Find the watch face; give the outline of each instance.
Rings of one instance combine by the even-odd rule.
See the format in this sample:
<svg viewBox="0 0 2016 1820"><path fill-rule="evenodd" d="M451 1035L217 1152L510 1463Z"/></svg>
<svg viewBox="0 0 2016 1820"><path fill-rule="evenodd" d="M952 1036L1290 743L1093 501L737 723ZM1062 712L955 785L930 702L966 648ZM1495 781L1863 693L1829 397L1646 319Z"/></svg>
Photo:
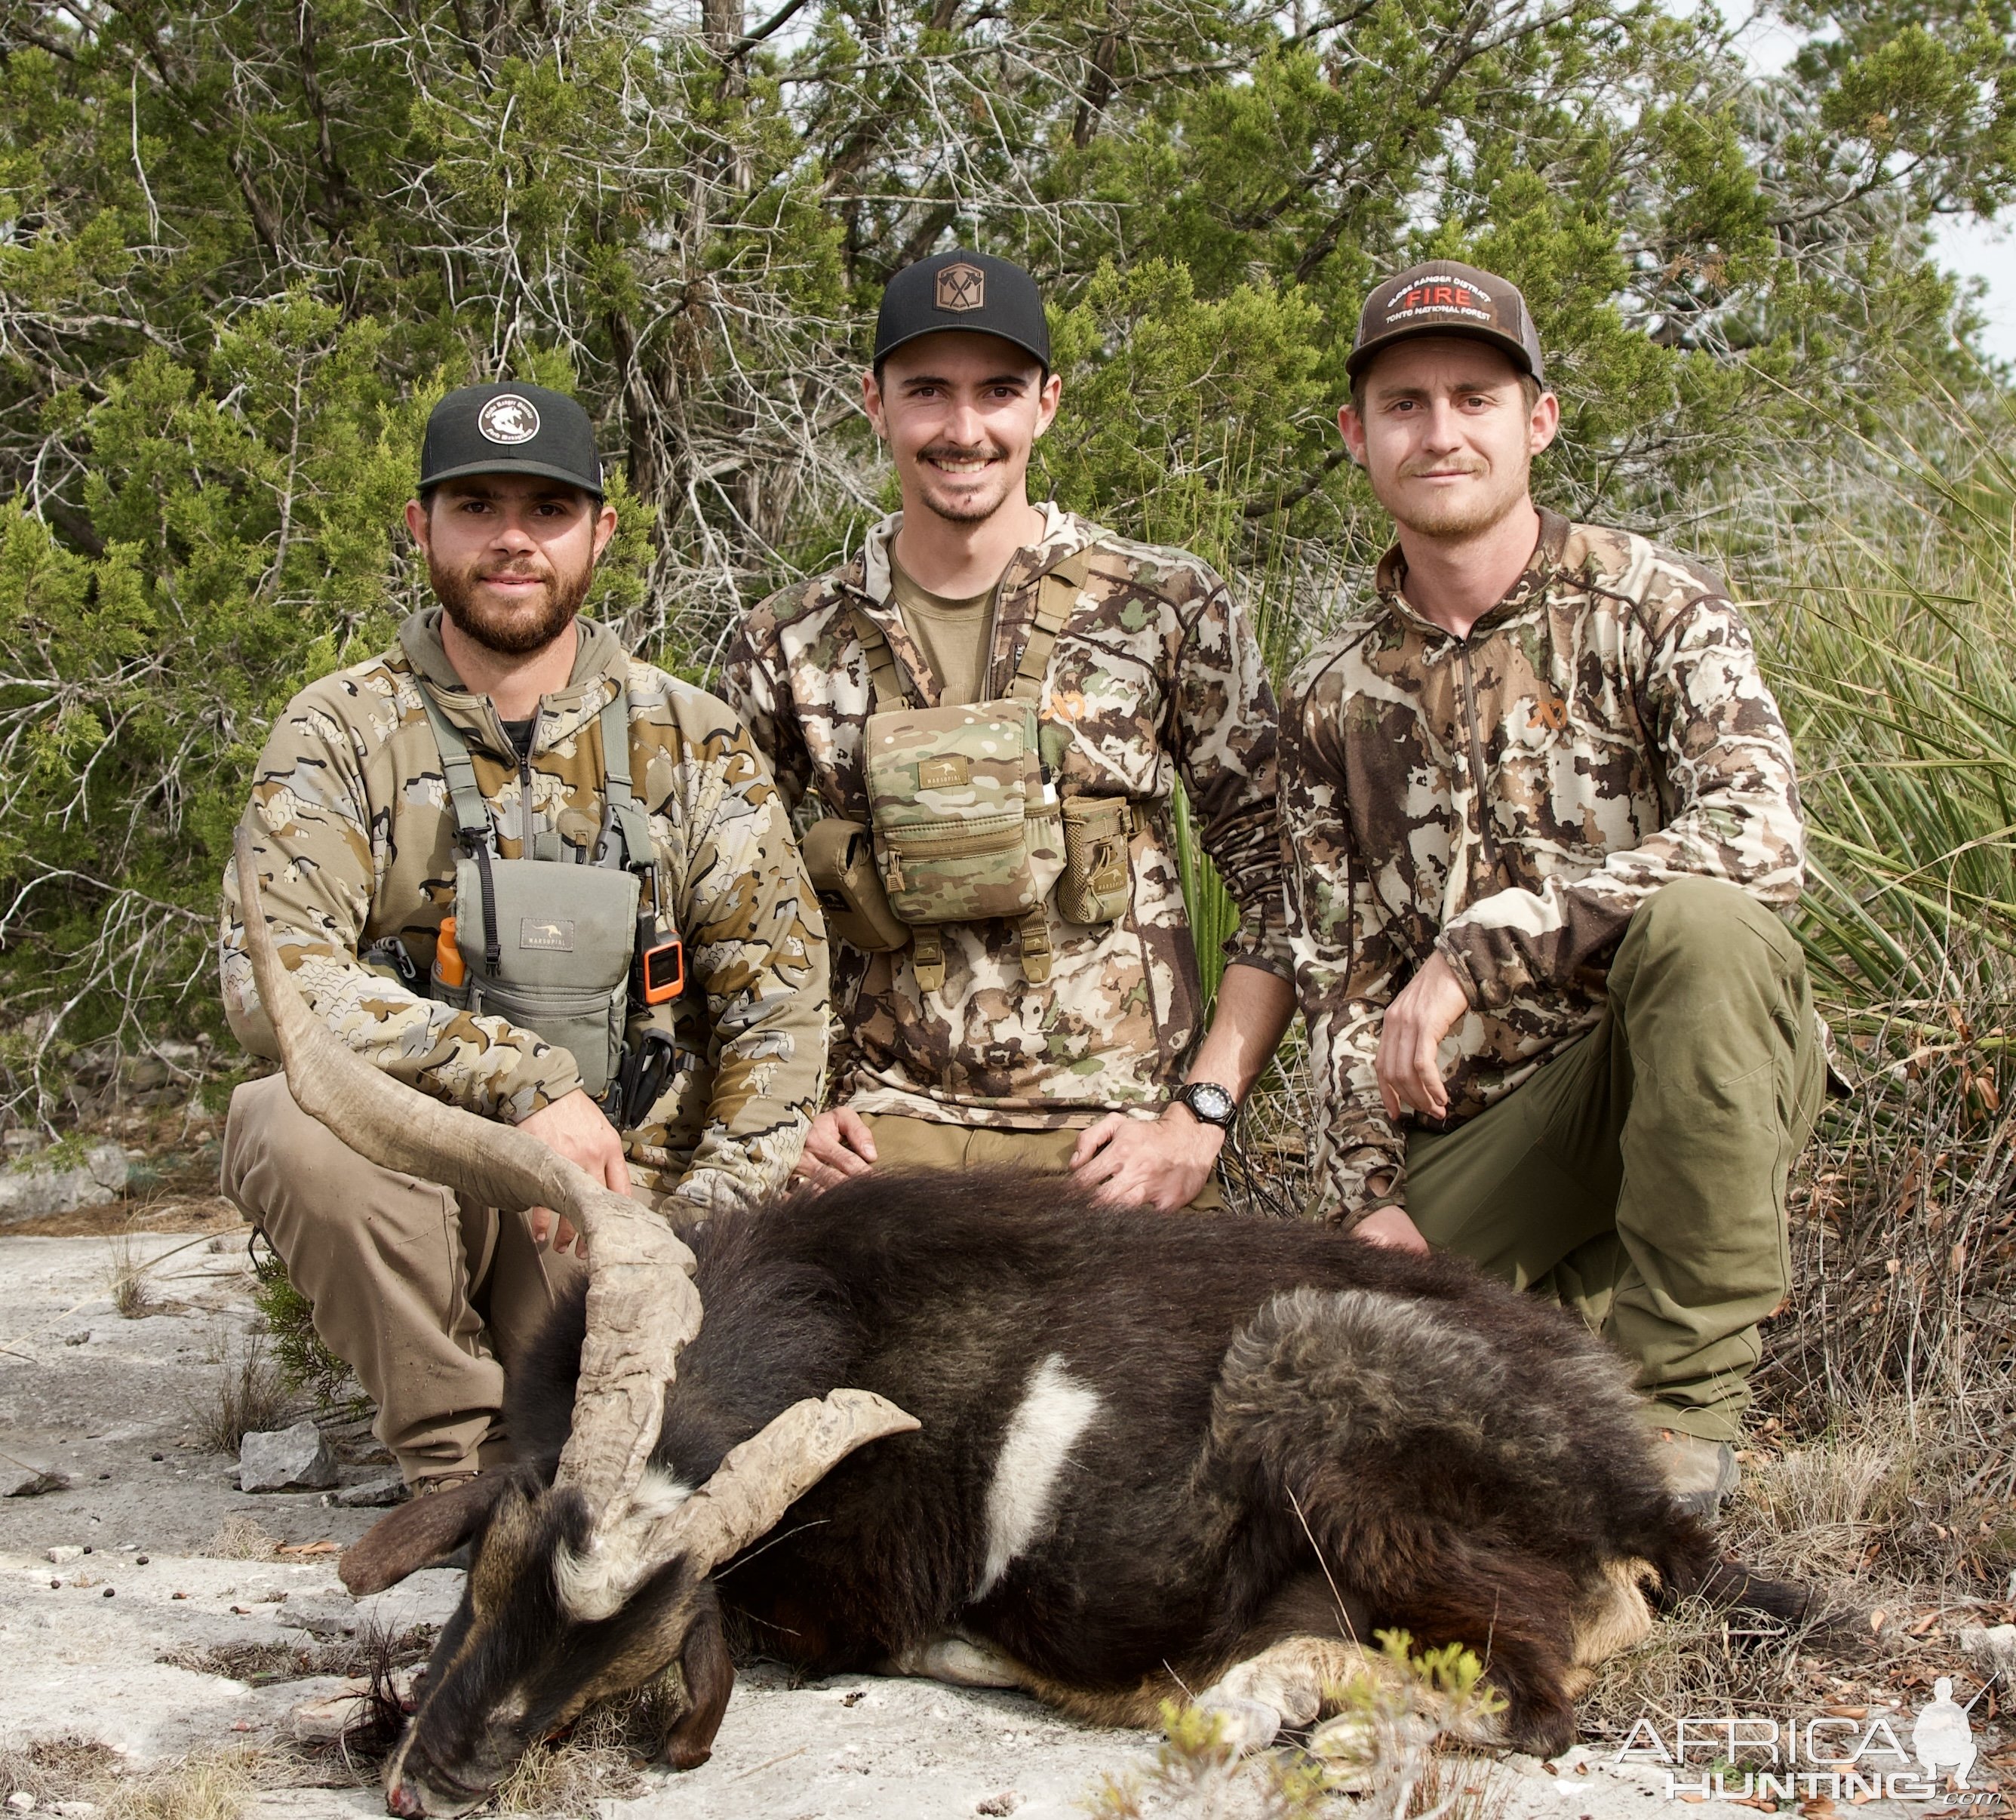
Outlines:
<svg viewBox="0 0 2016 1820"><path fill-rule="evenodd" d="M1232 1097L1225 1089L1212 1083L1196 1083L1185 1090L1185 1101L1199 1117L1214 1123L1229 1121L1236 1109Z"/></svg>

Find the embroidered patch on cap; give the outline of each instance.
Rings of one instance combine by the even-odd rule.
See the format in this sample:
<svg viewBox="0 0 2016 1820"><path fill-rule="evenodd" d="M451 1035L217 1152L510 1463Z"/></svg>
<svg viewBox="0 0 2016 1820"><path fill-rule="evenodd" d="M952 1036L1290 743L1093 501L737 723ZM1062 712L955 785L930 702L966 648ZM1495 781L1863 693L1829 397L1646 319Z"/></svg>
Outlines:
<svg viewBox="0 0 2016 1820"><path fill-rule="evenodd" d="M520 942L520 949L572 953L574 950L575 924L572 919L544 920L522 918Z"/></svg>
<svg viewBox="0 0 2016 1820"><path fill-rule="evenodd" d="M538 411L528 400L515 394L502 394L485 402L477 419L479 432L491 442L507 445L522 444L535 438L540 430L541 421Z"/></svg>
<svg viewBox="0 0 2016 1820"><path fill-rule="evenodd" d="M965 313L985 307L985 273L981 268L963 261L947 265L936 275L935 302L938 309Z"/></svg>

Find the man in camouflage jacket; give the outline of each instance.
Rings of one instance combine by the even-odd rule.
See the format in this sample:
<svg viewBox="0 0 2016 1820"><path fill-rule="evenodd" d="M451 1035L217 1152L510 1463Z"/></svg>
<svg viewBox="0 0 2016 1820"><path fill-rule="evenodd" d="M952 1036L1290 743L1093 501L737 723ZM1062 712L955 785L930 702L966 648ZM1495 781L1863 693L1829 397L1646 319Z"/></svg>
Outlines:
<svg viewBox="0 0 2016 1820"><path fill-rule="evenodd" d="M392 650L309 685L276 721L259 762L247 816L277 949L315 1010L359 1054L420 1090L534 1133L607 1183L686 1220L782 1185L794 1163L824 1076L826 1007L823 927L776 791L743 729L719 701L625 654L610 631L575 614L615 517L603 500L588 419L572 399L535 387L484 386L449 395L430 420L421 494L407 515L443 604L412 615ZM224 1188L273 1243L330 1348L350 1364L379 1407L377 1431L411 1482L437 1487L509 1452L497 1420L504 1360L538 1324L561 1280L581 1267L549 1213L464 1206L445 1190L369 1164L297 1109L278 1076L238 1090L226 1131ZM680 1063L633 1127L618 1133L584 1090L574 1056L527 1029L430 998L426 984L455 890L455 822L428 699L463 737L502 860L525 857L527 839L566 860L585 859L603 827L602 712L621 687L627 693L630 769L691 978L674 1021ZM235 875L227 874L221 951L226 1011L248 1048L273 1053L245 953ZM464 908L463 950L482 935ZM384 961L402 950L410 987Z"/></svg>
<svg viewBox="0 0 2016 1820"><path fill-rule="evenodd" d="M1798 951L1780 915L1798 896L1803 842L1791 749L1741 618L1716 577L1629 532L1570 522L1532 503L1528 469L1558 423L1525 302L1503 279L1441 261L1379 285L1364 308L1341 426L1399 532L1363 602L1298 671L1283 719L1283 820L1298 987L1309 1026L1325 1174L1337 1216L1376 1242L1454 1248L1496 1273L1574 1304L1636 1364L1676 1491L1708 1513L1735 1482L1733 1451L1764 1318L1788 1291L1784 1187L1823 1094L1823 1043Z"/></svg>
<svg viewBox="0 0 2016 1820"><path fill-rule="evenodd" d="M747 617L725 665L722 692L746 720L788 798L864 824L869 821L862 730L877 703L859 622L877 628L917 702L929 706L1000 697L1023 663L1044 577L1078 556L1085 571L1043 671L1039 708L1045 769L1060 795L1121 798L1134 805L1125 907L1109 923L1071 924L1050 903L1049 979L1027 977L1014 923L1000 920L946 924L943 985L922 989L909 950L866 953L835 942L835 991L843 1032L830 1109L815 1123L799 1170L827 1182L880 1162L957 1166L999 1159L1075 1173L1105 1195L1171 1208L1217 1204L1211 1173L1226 1134L1171 1096L1214 1083L1233 1105L1265 1065L1293 1008L1281 928L1273 701L1252 636L1218 575L1187 553L1131 542L1026 494L1027 461L1060 396L1035 286L1018 267L957 251L921 261L891 281L863 399L896 467L904 510L876 525L851 562L765 600ZM1170 824L1172 791L1181 778L1202 839L1242 911L1208 1036ZM927 631L949 667L971 659L966 683L941 691Z"/></svg>

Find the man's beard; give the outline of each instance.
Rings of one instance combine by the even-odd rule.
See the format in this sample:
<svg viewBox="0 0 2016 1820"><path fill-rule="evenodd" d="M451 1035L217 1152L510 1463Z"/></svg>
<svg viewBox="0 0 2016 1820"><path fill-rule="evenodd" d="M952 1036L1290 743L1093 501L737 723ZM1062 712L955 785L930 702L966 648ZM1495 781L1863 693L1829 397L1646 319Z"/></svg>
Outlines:
<svg viewBox="0 0 2016 1820"><path fill-rule="evenodd" d="M450 621L473 643L495 654L508 657L523 656L545 647L563 632L580 608L593 575L592 562L571 575L560 575L548 567L541 593L513 607L501 607L479 598L480 578L476 564L459 571L448 571L429 557L430 582Z"/></svg>
<svg viewBox="0 0 2016 1820"><path fill-rule="evenodd" d="M1431 495L1405 499L1402 510L1394 511L1395 519L1421 537L1445 542L1463 542L1489 532L1519 506L1528 493L1531 461L1527 462L1516 474L1504 477L1502 484L1485 485L1461 498L1443 498Z"/></svg>

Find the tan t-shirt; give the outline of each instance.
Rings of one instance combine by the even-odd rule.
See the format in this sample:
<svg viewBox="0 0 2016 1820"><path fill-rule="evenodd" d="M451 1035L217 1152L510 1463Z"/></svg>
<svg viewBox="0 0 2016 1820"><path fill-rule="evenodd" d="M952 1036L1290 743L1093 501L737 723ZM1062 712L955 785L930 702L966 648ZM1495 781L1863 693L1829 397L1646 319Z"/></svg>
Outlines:
<svg viewBox="0 0 2016 1820"><path fill-rule="evenodd" d="M964 705L983 700L998 585L968 598L949 598L924 589L895 561L892 551L890 560L891 590L905 625L939 684L941 705Z"/></svg>

